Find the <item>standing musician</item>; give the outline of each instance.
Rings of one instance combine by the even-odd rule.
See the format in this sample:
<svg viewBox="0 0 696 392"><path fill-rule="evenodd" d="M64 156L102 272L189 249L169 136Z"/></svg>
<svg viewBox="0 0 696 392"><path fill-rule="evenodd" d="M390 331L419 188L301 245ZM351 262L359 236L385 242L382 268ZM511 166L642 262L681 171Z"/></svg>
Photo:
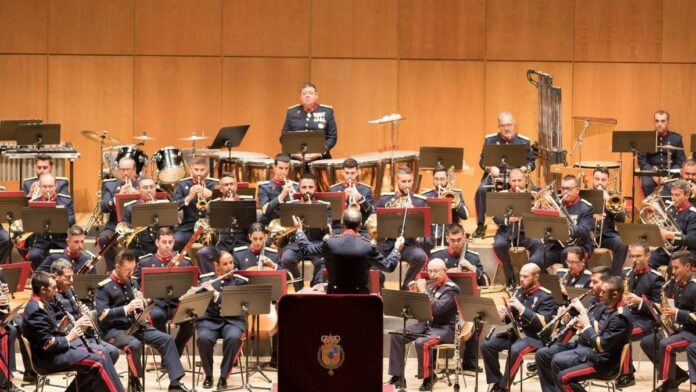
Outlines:
<svg viewBox="0 0 696 392"><path fill-rule="evenodd" d="M14 385L12 381L13 377L13 373L16 369L15 360L15 347L18 334L21 333L21 319L17 319L20 325L15 325L14 320L0 327L0 390L11 392L23 392L23 390ZM6 291L8 288L3 272L0 268L0 317L5 318L10 311L10 299ZM28 374L30 367L26 365L29 363L22 351L25 368L25 374Z"/></svg>
<svg viewBox="0 0 696 392"><path fill-rule="evenodd" d="M157 330L150 326L144 324L133 336L127 334L128 329L136 322L137 317L143 309L146 301L138 290L137 282L132 279L136 263L134 255L129 250L123 250L118 253L115 260L115 268L109 277L98 284L96 292L96 305L99 322L103 338L126 353L130 372L129 384L131 389L135 391L143 391L139 378L142 374L143 370L141 359L143 347L143 342L154 347L160 354L170 380L169 391L187 391L188 389L180 383L180 379L185 375L174 341L170 335Z"/></svg>
<svg viewBox="0 0 696 392"><path fill-rule="evenodd" d="M324 235L331 234L332 218L331 207L329 203L315 199L316 185L316 178L310 173L304 173L299 182L300 200L294 200L290 203L311 204L323 204L327 206L327 225L325 229L315 228L308 229L306 234L311 243L317 245L322 242ZM293 277L298 277L302 275L299 268L299 264L306 256L310 259L314 267L313 276L310 286L314 287L324 281L323 276L322 269L324 265L324 258L319 256L311 256L303 252L301 248L297 242L293 241L284 248L281 255L281 263L285 269L291 273ZM296 291L301 290L305 283L301 280L294 283L294 287Z"/></svg>
<svg viewBox="0 0 696 392"><path fill-rule="evenodd" d="M236 270L244 270L258 266L260 261L263 267L261 269L277 270L279 266L279 257L276 249L270 247L266 247L267 235L264 226L260 223L253 223L248 231L249 245L241 246L234 248L233 259L234 257L234 266Z"/></svg>
<svg viewBox="0 0 696 392"><path fill-rule="evenodd" d="M498 133L486 135L484 144L489 145L511 144L516 145L525 145L527 148L527 164L519 168L524 174L533 171L535 167L535 157L528 137L516 133L515 121L511 112L501 112L498 116ZM501 176L506 168L494 166L483 166L483 154L482 153L479 165L484 171L481 183L476 191L475 200L477 227L473 237L484 237L486 230L485 220L486 198L486 194L491 188L494 182L501 178Z"/></svg>
<svg viewBox="0 0 696 392"><path fill-rule="evenodd" d="M597 244L600 247L609 249L613 252L612 270L612 274L616 276L620 274L626 259L627 251L627 245L623 243L620 236L615 227L615 222L626 222L626 211L614 211L604 208L604 214L594 214L595 224L601 227L601 231L595 231L595 237L601 235L601 242ZM593 189L603 191L605 195L605 203L610 196L607 190L609 179L609 170L605 167L596 167L593 172ZM594 241L600 241L596 237Z"/></svg>
<svg viewBox="0 0 696 392"><path fill-rule="evenodd" d="M469 239L464 230L459 224L452 224L447 228L446 239L448 246L432 249L430 253L430 259L437 258L441 259L445 262L448 272L474 272L477 277L477 284L480 286L489 286L489 280L484 271L478 253L465 249Z"/></svg>
<svg viewBox="0 0 696 392"><path fill-rule="evenodd" d="M141 175L137 188L140 194L140 199L129 201L123 205L123 212L120 221L132 225L132 210L135 205L147 204L156 202L156 187L155 180L151 177L147 175ZM132 229L138 232L128 248L137 257L150 253L156 252L155 238L156 234L160 227L158 224L152 224L143 229L132 227Z"/></svg>
<svg viewBox="0 0 696 392"><path fill-rule="evenodd" d="M647 303L643 299L643 295L654 303L659 303L662 287L665 282L661 274L649 266L648 261L650 253L649 246L643 242L636 242L629 245L628 257L632 262L632 266L626 267L624 279L628 292L624 292L624 301L633 325L631 340L637 341L653 331L655 322L649 311ZM635 384L635 369L632 362L632 350L630 348L626 363L622 364L624 374L616 381L616 385L625 388Z"/></svg>
<svg viewBox="0 0 696 392"><path fill-rule="evenodd" d="M201 285L197 288L192 288L189 292L213 291L214 295L204 315L197 320L197 344L200 354L202 367L205 374L203 388L207 389L212 388L213 378L213 354L216 343L219 338L223 338L223 357L220 367L220 375L217 385L218 391L227 388L227 382L235 362L242 348L242 337L247 329L247 323L243 316L222 317L221 312L222 293L223 287L243 285L249 282L247 278L233 274L234 268L232 256L229 252L223 250L215 261L215 272L200 275Z"/></svg>
<svg viewBox="0 0 696 392"><path fill-rule="evenodd" d="M43 173L39 179L39 183L41 194L37 197L29 201L34 202L55 202L57 208L66 208L68 211L69 226L75 224L75 216L72 201L69 195L59 194L56 193L56 186L55 177L50 173ZM35 240L28 253L27 258L31 261L33 270L36 270L41 263L47 256L50 249L64 249L67 247L66 240L66 234L50 234L48 238L41 233L35 233Z"/></svg>
<svg viewBox="0 0 696 392"><path fill-rule="evenodd" d="M287 111L285 121L282 128L282 132L287 132L313 130L321 130L325 131L325 148L323 153L309 153L304 155L304 161L309 162L319 159L326 159L331 158L330 151L337 143L337 127L332 106L318 104L319 95L316 86L311 83L304 83L301 88L300 95L300 104L289 107ZM299 160L303 159L302 154L293 154L293 158Z"/></svg>
<svg viewBox="0 0 696 392"><path fill-rule="evenodd" d="M559 353L554 356L551 363L552 370L556 377L556 389L564 391L585 391L581 381L593 378L610 379L617 371L620 366L622 352L625 344L630 343L632 324L622 299L624 289L622 277L612 276L602 284L602 300L610 312L602 322L592 322L587 310L580 302L576 302L575 307L580 311L573 325L579 333L581 340L589 345L579 344L575 349Z"/></svg>
<svg viewBox="0 0 696 392"><path fill-rule="evenodd" d="M666 242L670 242L675 247L685 246L692 254L696 254L696 207L692 206L689 201L691 187L690 183L684 180L678 180L673 182L670 190L672 203L665 212L674 218L679 233L660 229L662 238ZM651 268L656 269L662 265L669 265L670 261L670 256L665 249L661 247L651 253L649 261Z"/></svg>
<svg viewBox="0 0 696 392"><path fill-rule="evenodd" d="M501 320L510 322L509 313L513 316L517 326L514 338L507 332L500 333L485 341L481 346L481 352L484 364L488 384L493 384L491 391L508 391L525 354L536 351L544 345L537 334L556 312L557 306L549 290L542 287L539 282L540 269L538 265L531 263L527 263L520 269L520 286L512 296L507 310L505 306L498 309ZM499 353L511 347L511 351L508 355L505 373L501 375L499 357Z"/></svg>
<svg viewBox="0 0 696 392"><path fill-rule="evenodd" d="M267 226L274 219L280 219L280 204L293 200L293 194L298 192L297 183L288 180L291 159L289 155L284 153L279 153L274 157L273 178L269 181L261 181L257 183L258 189L258 203L261 209L262 215L260 219L261 223Z"/></svg>
<svg viewBox="0 0 696 392"><path fill-rule="evenodd" d="M688 252L679 252L672 255L672 279L664 287L661 312L663 320L669 320L674 327L674 332L665 338L660 332L649 334L641 339L641 348L657 368L658 379L665 381L655 390L659 392L670 392L678 390L679 385L689 379L689 375L676 364L676 354L683 351L690 345L696 342L696 281L690 279L691 269L694 265L694 260ZM669 299L674 300L673 305L670 304ZM657 347L654 345L657 340Z"/></svg>
<svg viewBox="0 0 696 392"><path fill-rule="evenodd" d="M433 259L428 264L429 283L424 279L408 282L409 291L426 293L430 299L433 320L429 322L419 322L406 327L406 331L417 334L424 334L428 336L415 338L415 336L409 335L404 336L396 334L391 335L390 342L389 367L388 373L392 376L388 383L405 387L405 381L403 372L404 352L403 346L407 343L414 340L418 360L417 377L424 379L419 391L431 390L435 379L431 374L431 363L434 359L432 354L432 347L440 343L452 343L454 339L454 327L458 313L456 298L460 291L456 284L448 280L445 263L440 259Z"/></svg>
<svg viewBox="0 0 696 392"><path fill-rule="evenodd" d="M53 158L47 155L38 154L35 159L35 176L26 178L22 181L22 190L25 196L33 198L40 194L40 189L38 180L41 175L45 173L52 173L53 167L54 165ZM70 195L69 186L69 179L65 177L56 177L56 192L61 194Z"/></svg>
<svg viewBox="0 0 696 392"><path fill-rule="evenodd" d="M342 192L346 193L346 207L350 207L351 203L355 203L359 205L363 224L374 211L373 202L373 195L371 186L358 182L358 163L355 159L347 158L343 163L343 175L344 181L333 185L329 189L330 192ZM359 233L369 239L367 233Z"/></svg>
<svg viewBox="0 0 696 392"><path fill-rule="evenodd" d="M118 223L115 194L134 194L138 193L137 187L138 183L136 176L135 161L129 157L123 157L118 162L118 179L104 179L102 185L100 206L102 213L108 213L109 217L107 222L102 230L97 234L96 241L100 249L104 249L115 232L115 229ZM107 270L113 270L116 251L113 247L104 254Z"/></svg>
<svg viewBox="0 0 696 392"><path fill-rule="evenodd" d="M317 244L310 242L303 230L302 220L292 216L297 230L296 240L303 254L317 256L322 256L326 263L326 268L328 272L328 294L369 294L368 284L370 266L381 270L391 272L395 269L401 257L400 251L403 246L404 241L402 237L397 240L393 250L386 259L379 252L371 242L358 234L361 225L362 217L359 211L349 208L343 211L342 220L342 233Z"/></svg>
<svg viewBox="0 0 696 392"><path fill-rule="evenodd" d="M40 373L51 373L69 371L74 371L78 373L71 384L66 390L107 391L111 392L124 390L110 357L89 352L85 347L78 347L75 342L91 324L87 315L82 316L67 333L60 331L50 309L50 303L54 300L56 288L56 279L46 272L36 271L32 277L32 296L24 311L22 327L23 335L29 342L34 365Z"/></svg>
<svg viewBox="0 0 696 392"><path fill-rule="evenodd" d="M517 247L522 247L528 250L530 259L540 260L543 259L543 244L541 240L525 236L523 224L521 217L510 217L506 219L504 216L496 216L492 219L498 226L494 239L493 250L499 264L502 264L506 277L506 285L509 287L515 287L515 278L510 255L510 247L514 245ZM526 178L523 171L519 169L512 169L509 174L509 188L506 192L525 192L527 188Z"/></svg>
<svg viewBox="0 0 696 392"><path fill-rule="evenodd" d="M174 199L178 204L180 210L183 210L183 217L181 222L177 227L175 231L175 250L181 251L193 234L195 223L200 219L208 217L208 203L212 195L212 191L218 184L219 180L214 178L206 177L208 173L208 165L207 158L203 157L196 157L191 166L191 177L185 178L179 181L174 191Z"/></svg>
<svg viewBox="0 0 696 392"><path fill-rule="evenodd" d="M682 137L679 133L669 130L669 123L670 117L669 113L663 110L659 110L654 113L654 125L657 136L657 152L651 153L637 153L638 164L641 170L665 170L681 168L685 160ZM644 196L650 195L654 192L656 185L661 185L667 178L653 177L641 177L641 186ZM682 148L679 150L670 150L660 149L659 146L670 146ZM668 158L671 162L671 166L667 167Z"/></svg>
<svg viewBox="0 0 696 392"><path fill-rule="evenodd" d="M45 258L37 270L47 272L49 272L54 261L61 259L69 260L72 264L72 268L75 273L96 256L92 253L84 249L85 234L81 226L77 225L72 225L67 232L67 247L64 249L51 249L48 256ZM96 271L93 267L90 273L94 274Z"/></svg>
<svg viewBox="0 0 696 392"><path fill-rule="evenodd" d="M413 174L411 170L407 165L397 168L396 177L397 192L382 192L380 197L375 204L375 208L389 207L402 208L427 207L426 199L423 196L412 193L413 183ZM415 238L406 238L404 247L402 251L402 259L408 262L409 266L404 278L401 290L408 290L408 282L413 281L426 264L428 259L426 253L418 243ZM395 239L389 237L377 246L383 255L388 255L394 247Z"/></svg>

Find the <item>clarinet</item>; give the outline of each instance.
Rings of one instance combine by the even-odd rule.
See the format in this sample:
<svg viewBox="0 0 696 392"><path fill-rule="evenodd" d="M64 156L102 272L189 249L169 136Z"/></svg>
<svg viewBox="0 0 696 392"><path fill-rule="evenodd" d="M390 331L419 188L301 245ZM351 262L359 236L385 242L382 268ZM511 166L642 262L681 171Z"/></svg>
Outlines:
<svg viewBox="0 0 696 392"><path fill-rule="evenodd" d="M454 360L456 364L455 371L455 382L453 388L454 391L457 392L460 390L459 379L462 373L462 369L460 357L460 344L461 334L463 323L460 319L459 312L457 312L455 321L454 342Z"/></svg>
<svg viewBox="0 0 696 392"><path fill-rule="evenodd" d="M140 291L136 289L135 282L135 277L131 277L130 284L131 294L133 298L142 301L143 307L147 306L147 300L145 299ZM135 310L134 315L134 319L133 323L127 331L127 335L132 335L139 329L142 324L138 320L139 316L144 310Z"/></svg>
<svg viewBox="0 0 696 392"><path fill-rule="evenodd" d="M63 312L68 319L73 325L76 329L79 337L83 344L86 348L89 353L94 353L93 349L89 345L87 340L82 330L78 327L76 327L76 320L73 315L66 310L60 299L56 298L55 297L55 301L59 307Z"/></svg>
<svg viewBox="0 0 696 392"><path fill-rule="evenodd" d="M555 343L563 337L573 326L578 316L576 316L569 320L569 321L556 335L555 334L547 344L546 342L546 347L549 347ZM596 302L587 309L587 313L589 314L600 302Z"/></svg>
<svg viewBox="0 0 696 392"><path fill-rule="evenodd" d="M87 306L76 298L76 295L73 287L70 287L70 296L66 295L68 298L79 312L81 316L88 315L95 340L97 344L101 344L101 340L99 334L98 329L93 319L90 314L91 312Z"/></svg>

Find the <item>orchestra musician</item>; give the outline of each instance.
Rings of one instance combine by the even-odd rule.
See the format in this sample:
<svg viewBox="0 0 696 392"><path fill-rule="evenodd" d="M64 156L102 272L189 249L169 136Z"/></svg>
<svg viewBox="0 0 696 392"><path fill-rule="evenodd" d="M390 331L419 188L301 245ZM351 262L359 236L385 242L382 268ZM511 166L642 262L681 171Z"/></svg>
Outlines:
<svg viewBox="0 0 696 392"><path fill-rule="evenodd" d="M556 270L564 273L564 274L561 280L561 291L566 298L568 295L566 288L568 287L581 288L589 288L591 284L591 272L586 267L586 260L584 250L577 246L572 246L567 249L566 263L568 267L567 269L562 269Z"/></svg>
<svg viewBox="0 0 696 392"><path fill-rule="evenodd" d="M433 259L428 264L427 271L431 280L419 279L408 283L409 291L426 293L429 297L432 310L433 320L429 322L420 322L406 326L406 331L416 334L423 334L428 336L417 338L413 335L407 335L391 334L390 341L389 368L388 373L392 376L387 383L405 387L405 380L403 372L404 351L403 346L407 343L414 340L418 360L417 377L422 378L423 382L418 391L426 391L431 390L435 380L431 373L431 363L434 359L432 347L440 343L452 343L454 339L454 326L457 316L458 309L456 299L460 291L456 284L448 280L445 263L440 259Z"/></svg>
<svg viewBox="0 0 696 392"><path fill-rule="evenodd" d="M657 368L658 380L664 381L655 391L660 392L670 392L677 391L679 385L689 379L689 375L676 364L676 353L685 351L688 346L696 342L696 282L690 278L694 260L689 252L679 252L672 255L671 266L671 273L672 279L663 286L665 298L662 302L661 315L665 320L669 320L674 326L674 332L667 337L663 336L661 332L657 332L646 335L641 340L641 348ZM673 299L673 306L669 300Z"/></svg>
<svg viewBox="0 0 696 392"><path fill-rule="evenodd" d="M498 132L494 134L489 134L485 136L484 144L489 145L511 144L516 145L525 145L527 148L527 164L519 168L524 173L533 171L535 167L535 156L532 150L529 138L517 133L515 126L515 121L513 115L509 112L501 112L498 116ZM486 230L485 220L486 200L486 194L492 187L495 181L504 178L506 168L495 166L483 166L483 153L478 166L485 171L484 172L481 182L476 192L475 200L477 227L473 237L484 237Z"/></svg>
<svg viewBox="0 0 696 392"><path fill-rule="evenodd" d="M280 153L274 157L273 178L269 181L261 181L257 183L258 191L258 203L261 208L262 215L259 221L266 226L274 219L280 219L280 204L293 200L293 194L298 192L297 183L288 180L291 158L288 154Z"/></svg>
<svg viewBox="0 0 696 392"><path fill-rule="evenodd" d="M76 376L72 383L66 390L105 391L111 392L124 390L110 357L89 352L85 347L79 347L75 342L91 324L87 315L83 315L67 333L61 332L49 308L55 297L56 281L53 276L44 272L38 271L33 274L31 282L32 290L32 296L24 310L22 329L23 336L28 340L34 364L41 373L51 373L67 371L76 371Z"/></svg>
<svg viewBox="0 0 696 392"><path fill-rule="evenodd" d="M493 384L490 390L494 392L509 391L512 381L520 366L522 357L527 353L531 353L542 347L543 343L538 335L539 331L543 328L556 312L557 306L550 291L540 286L539 279L541 271L538 265L531 263L527 263L519 270L520 286L511 297L509 304L498 309L501 320L511 323L510 316L514 317L514 321L520 332L524 333L524 337L516 332L511 334L507 332L500 333L492 336L481 345L481 353L485 368L487 383ZM507 349L511 347L507 360L512 362L505 367L506 371L502 375L500 370L499 353Z"/></svg>
<svg viewBox="0 0 696 392"><path fill-rule="evenodd" d="M191 165L191 173L192 177L185 178L180 180L175 187L173 199L178 203L179 209L183 211L183 217L180 224L175 228L175 241L174 250L181 251L193 234L195 224L199 219L208 217L207 205L212 195L212 190L218 186L219 180L214 178L208 177L208 165L207 158L198 156L194 159ZM198 204L206 204L202 206Z"/></svg>
<svg viewBox="0 0 696 392"><path fill-rule="evenodd" d="M69 260L72 264L73 271L77 272L87 263L96 256L89 251L84 249L85 234L82 227L78 225L72 225L67 232L67 247L64 249L51 249L48 256L45 258L37 270L47 272L49 272L54 261L61 259ZM90 273L94 274L96 271L93 267Z"/></svg>
<svg viewBox="0 0 696 392"><path fill-rule="evenodd" d="M453 224L447 227L446 239L448 246L432 249L430 253L430 259L437 258L441 259L445 262L448 272L474 272L477 277L477 284L480 286L489 286L489 280L483 269L478 253L473 251L469 250L467 244L469 240L462 227L458 224ZM465 252L464 256L461 252Z"/></svg>
<svg viewBox="0 0 696 392"><path fill-rule="evenodd" d="M115 194L133 194L138 193L137 189L138 181L136 177L135 162L131 157L123 157L118 162L118 178L104 179L102 183L100 206L102 213L108 213L109 217L104 227L97 233L96 242L100 250L105 248L114 234L118 223ZM104 257L106 262L107 270L113 270L116 251L113 247L104 253Z"/></svg>
<svg viewBox="0 0 696 392"><path fill-rule="evenodd" d="M509 287L515 287L515 278L510 255L510 247L514 245L517 247L524 247L529 253L529 258L535 260L543 260L543 244L541 240L534 238L526 237L523 224L521 217L510 217L506 219L504 216L496 216L492 219L498 226L494 239L493 250L499 264L502 264L506 278L506 285ZM506 192L525 192L527 188L527 184L525 175L523 171L517 168L510 170L509 176L509 188Z"/></svg>
<svg viewBox="0 0 696 392"><path fill-rule="evenodd" d="M234 248L233 259L234 257L234 266L236 270L244 270L259 266L259 262L263 265L262 269L277 270L279 266L279 256L276 249L270 247L266 247L267 235L262 224L257 222L251 225L248 231L248 236L250 244Z"/></svg>
<svg viewBox="0 0 696 392"><path fill-rule="evenodd" d="M319 159L326 159L331 158L330 151L337 143L337 127L332 106L318 104L319 95L315 85L311 83L304 83L301 88L300 93L300 104L289 107L287 111L285 121L282 128L282 132L288 132L312 130L321 130L325 131L325 148L322 153L294 154L293 158L301 161L310 162Z"/></svg>
<svg viewBox="0 0 696 392"><path fill-rule="evenodd" d="M691 188L690 197L696 194L696 162L692 159L687 159L684 163L680 171L680 179L690 182ZM671 196L671 188L673 183L676 179L674 180L668 180L663 184L662 189L662 196L664 200L669 200Z"/></svg>
<svg viewBox="0 0 696 392"><path fill-rule="evenodd" d="M142 175L139 180L137 188L141 198L130 201L123 204L123 211L121 217L121 222L124 222L132 226L132 210L135 205L147 204L156 202L156 192L157 192L155 180L151 177L147 175ZM140 231L135 236L128 249L137 257L147 254L155 253L157 249L155 242L155 238L160 226L154 223L143 229L132 227L130 228Z"/></svg>
<svg viewBox="0 0 696 392"><path fill-rule="evenodd" d="M26 178L23 180L21 188L24 193L24 195L32 198L39 195L40 191L38 180L43 173L49 173L53 174L53 170L54 162L51 156L39 154L35 159L35 176ZM56 192L61 194L70 195L69 184L69 179L65 177L56 177Z"/></svg>
<svg viewBox="0 0 696 392"><path fill-rule="evenodd" d="M350 207L351 202L359 204L363 224L374 211L373 202L373 193L371 187L366 184L358 182L358 163L355 159L349 158L343 161L343 169L342 173L344 181L330 186L329 192L342 192L346 193L346 207ZM369 235L365 232L362 226L360 234L369 239Z"/></svg>
<svg viewBox="0 0 696 392"><path fill-rule="evenodd" d="M413 171L407 166L401 166L396 171L396 178L397 192L382 192L379 198L375 204L376 208L392 207L401 208L427 207L426 199L423 196L412 193L413 183ZM408 290L408 283L416 278L416 276L426 264L428 258L426 253L417 242L415 238L406 238L404 247L401 252L403 260L407 261L409 265L400 290ZM388 238L377 246L383 256L390 254L394 246L396 239Z"/></svg>
<svg viewBox="0 0 696 392"><path fill-rule="evenodd" d="M39 179L40 195L35 198L30 200L30 202L55 202L56 208L66 208L68 212L69 225L75 225L75 217L72 200L69 195L61 194L56 193L56 186L55 177L50 173L43 173ZM32 267L35 271L48 254L50 249L66 249L66 233L51 233L48 238L42 233L35 233L35 239L33 244L29 250L27 257L32 262Z"/></svg>
<svg viewBox="0 0 696 392"><path fill-rule="evenodd" d="M24 392L12 382L13 378L13 372L16 371L15 358L15 347L18 335L21 333L21 319L16 319L20 322L16 326L13 320L0 326L0 390L10 392ZM10 305L10 299L6 292L8 288L3 271L0 268L0 318L5 319L11 310ZM28 369L27 365L30 361L24 360L25 368ZM27 355L23 355L23 359L26 359ZM26 369L25 374L30 372Z"/></svg>
<svg viewBox="0 0 696 392"><path fill-rule="evenodd" d="M624 244L618 232L616 231L615 222L626 222L626 211L614 211L604 208L604 214L594 214L595 224L601 226L601 241L597 246L609 249L613 252L612 270L612 274L616 276L620 274L626 259L628 245ZM593 189L598 190L602 190L605 194L605 204L610 195L607 191L607 187L609 182L609 170L604 167L596 167L593 172ZM596 236L598 236L600 232L596 230ZM596 237L595 241L599 241Z"/></svg>
<svg viewBox="0 0 696 392"><path fill-rule="evenodd" d="M657 137L657 152L651 153L637 153L638 164L641 170L668 170L681 168L685 160L685 156L683 150L683 142L681 134L669 129L670 114L664 110L659 110L654 113L654 127ZM641 186L644 196L652 194L657 186L662 184L666 178L641 176ZM659 146L671 146L681 148L678 150L670 150L660 149ZM672 164L667 168L668 158Z"/></svg>
<svg viewBox="0 0 696 392"><path fill-rule="evenodd" d="M422 192L422 196L429 198L440 198L447 188L449 181L447 168L438 164L433 171L432 177L433 183L433 187ZM461 190L452 188L451 192L454 192L459 198L459 203L452 210L452 223L461 225L463 220L467 219L469 215L469 211L465 203Z"/></svg>
<svg viewBox="0 0 696 392"><path fill-rule="evenodd" d="M138 377L142 376L143 368L141 360L143 343L150 345L162 355L162 361L170 380L169 391L189 391L186 387L181 384L180 379L185 375L174 341L170 335L162 332L148 325L143 326L133 335L127 335L128 330L136 320L139 313L144 309L146 300L141 297L137 283L132 279L136 264L135 256L128 250L122 250L117 255L115 261L115 268L108 278L99 283L96 292L96 309L103 338L124 351L128 357L128 362L130 374L129 381L130 389L136 391L142 391L142 386Z"/></svg>

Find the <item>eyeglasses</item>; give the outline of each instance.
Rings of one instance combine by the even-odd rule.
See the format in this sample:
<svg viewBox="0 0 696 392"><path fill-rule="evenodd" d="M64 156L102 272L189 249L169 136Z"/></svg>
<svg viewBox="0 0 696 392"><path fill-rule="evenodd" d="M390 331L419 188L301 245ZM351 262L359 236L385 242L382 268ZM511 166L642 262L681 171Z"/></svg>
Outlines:
<svg viewBox="0 0 696 392"><path fill-rule="evenodd" d="M561 187L561 190L564 191L569 191L577 188L577 186L572 186L574 187Z"/></svg>

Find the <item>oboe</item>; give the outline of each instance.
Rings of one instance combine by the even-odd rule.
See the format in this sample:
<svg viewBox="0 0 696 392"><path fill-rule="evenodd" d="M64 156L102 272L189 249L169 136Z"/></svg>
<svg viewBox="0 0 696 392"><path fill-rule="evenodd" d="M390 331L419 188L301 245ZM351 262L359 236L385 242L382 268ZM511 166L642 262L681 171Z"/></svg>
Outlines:
<svg viewBox="0 0 696 392"><path fill-rule="evenodd" d="M55 301L76 330L77 330L78 335L83 344L90 353L94 353L93 349L89 345L84 333L81 328L77 327L76 320L73 315L66 310L60 299L56 298L55 297Z"/></svg>

